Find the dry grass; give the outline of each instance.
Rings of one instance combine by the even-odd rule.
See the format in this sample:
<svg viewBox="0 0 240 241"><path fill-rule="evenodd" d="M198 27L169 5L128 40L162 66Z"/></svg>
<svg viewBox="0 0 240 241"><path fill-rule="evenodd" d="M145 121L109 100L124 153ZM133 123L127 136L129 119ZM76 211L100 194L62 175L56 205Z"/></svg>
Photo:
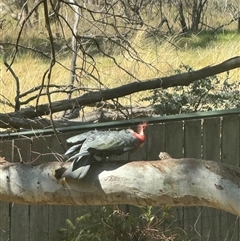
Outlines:
<svg viewBox="0 0 240 241"><path fill-rule="evenodd" d="M193 35L187 38L182 38L176 37L163 42L157 45L153 40L143 40L141 33L133 39L133 44L138 51L141 57L146 63L150 63L152 67L147 64L140 63L119 55L114 56L118 63L134 75L138 79L142 81L160 76L165 76L173 74L176 69L182 64L188 65L196 69L211 65L214 65L233 57L239 55L240 49L240 36L236 34L227 34L211 40L202 40L201 35ZM15 61L12 67L19 79L22 93L42 83L43 73L49 68L49 62L40 58L29 54L24 54ZM120 85L122 85L136 80L114 65L113 61L105 57L96 56L95 61L100 75L100 79L109 89ZM15 97L16 89L15 81L9 71L7 71L2 62L1 64L0 81L1 85L0 94L13 102ZM64 68L57 63L52 70L51 83L64 84L68 83L70 73ZM144 93L139 93L122 99L124 104L137 104L142 97L148 95L148 92ZM81 85L88 87L99 87L97 83L88 79L81 79ZM240 71L237 69L230 72L230 77L232 81L238 81L240 78ZM57 94L52 96L52 101L65 98L66 94ZM69 68L70 64L70 57L61 60L62 64ZM0 112L7 112L11 109L5 105L1 105ZM48 98L42 97L39 103L46 103ZM81 95L82 91L74 95ZM35 106L35 101L30 104Z"/></svg>

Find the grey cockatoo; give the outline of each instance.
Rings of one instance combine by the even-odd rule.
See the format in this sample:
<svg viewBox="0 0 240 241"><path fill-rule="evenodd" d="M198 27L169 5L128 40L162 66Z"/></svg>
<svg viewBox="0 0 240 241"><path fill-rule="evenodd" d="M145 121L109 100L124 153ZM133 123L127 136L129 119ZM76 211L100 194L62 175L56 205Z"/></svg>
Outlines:
<svg viewBox="0 0 240 241"><path fill-rule="evenodd" d="M74 145L66 151L65 155L70 156L69 161L73 161L63 174L62 177L76 179L80 179L84 177L87 173L92 163L97 160L102 160L109 156L116 155L120 155L126 152L134 151L140 147L144 143L145 139L144 129L145 129L147 125L146 122L138 125L137 133L131 129L122 130L118 131L101 131L95 130L83 133L72 137L67 139L67 143Z"/></svg>

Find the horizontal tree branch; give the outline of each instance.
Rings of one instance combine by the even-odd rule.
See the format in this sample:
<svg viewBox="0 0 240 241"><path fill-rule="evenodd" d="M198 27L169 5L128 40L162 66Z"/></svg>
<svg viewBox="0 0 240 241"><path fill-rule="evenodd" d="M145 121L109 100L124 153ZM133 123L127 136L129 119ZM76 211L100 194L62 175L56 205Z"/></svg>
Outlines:
<svg viewBox="0 0 240 241"><path fill-rule="evenodd" d="M217 65L213 66L206 67L196 71L174 75L172 76L160 78L150 79L140 82L135 82L118 87L110 89L103 90L86 93L79 97L68 100L57 101L53 102L51 106L52 108L51 113L54 113L83 106L92 104L98 102L112 99L121 97L135 93L141 91L154 89L159 88L165 89L170 87L177 86L186 86L197 80L201 79L240 67L240 56L238 56L227 60ZM19 124L24 121L25 125L28 121L29 123L29 128L34 128L34 125L29 121L26 119L32 119L41 116L47 115L50 113L49 104L42 104L37 107L37 109L32 107L23 109L19 111L0 115L0 128L7 128L11 127L20 128ZM18 118L22 120L17 125L15 124ZM26 125L23 127L27 128Z"/></svg>
<svg viewBox="0 0 240 241"><path fill-rule="evenodd" d="M204 160L186 158L182 159L169 159L154 161L134 161L130 162L118 161L113 161L98 163L92 166L85 179L79 180L75 180L60 178L62 172L68 167L70 163L53 162L37 165L17 163L8 163L2 158L0 162L0 200L11 202L26 204L47 204L70 205L97 205L120 204L147 205L157 206L161 205L180 206L203 206L217 208L234 214L240 216L240 169L226 167L216 162Z"/></svg>
<svg viewBox="0 0 240 241"><path fill-rule="evenodd" d="M52 104L52 112L57 112L76 107L79 107L93 103L121 97L135 93L141 91L154 89L158 88L162 88L164 89L175 86L186 86L197 80L213 75L217 74L236 68L240 68L240 56L228 60L220 64L210 67L206 67L197 71L190 72L167 77L151 79L140 82L135 82L118 87L110 89L102 90L94 92L90 92L83 95L79 97L69 100L57 101ZM39 105L37 111L31 113L31 116L28 115L29 118L38 116L40 115L49 114L49 109L48 104L42 104L44 105Z"/></svg>

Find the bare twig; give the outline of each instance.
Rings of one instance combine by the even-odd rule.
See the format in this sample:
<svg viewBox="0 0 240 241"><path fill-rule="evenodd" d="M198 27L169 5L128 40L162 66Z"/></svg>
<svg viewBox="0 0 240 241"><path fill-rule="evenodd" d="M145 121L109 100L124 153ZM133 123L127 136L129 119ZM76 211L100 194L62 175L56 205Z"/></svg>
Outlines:
<svg viewBox="0 0 240 241"><path fill-rule="evenodd" d="M0 46L0 48L3 54L3 60L4 64L10 72L14 78L16 83L16 88L15 105L15 111L19 111L20 109L20 102L19 98L20 92L20 85L18 76L17 76L11 66L11 65L8 64L6 58L6 53L3 47L4 46Z"/></svg>
<svg viewBox="0 0 240 241"><path fill-rule="evenodd" d="M11 63L8 65L10 66L12 65L14 61L18 51L18 46L22 32L26 23L31 16L39 6L39 5L43 3L43 0L42 0L38 2L37 3L29 13L24 20L23 19L22 25L18 34L17 41L16 39L15 49L12 59Z"/></svg>
<svg viewBox="0 0 240 241"><path fill-rule="evenodd" d="M77 36L79 21L80 17L79 12L79 7L76 5L73 6L74 10L74 25L72 30L74 34L72 36L72 52L71 65L71 69L68 86L68 89L71 90L73 87L74 82L76 78L76 68L77 54L78 48L77 44L77 40L75 36ZM72 93L73 92L69 91L67 95L67 99L71 99ZM68 111L69 110L65 110L63 114L63 118L66 114L69 114ZM70 3L74 3L76 1L72 0L69 0Z"/></svg>
<svg viewBox="0 0 240 241"><path fill-rule="evenodd" d="M199 70L186 73L177 74L172 76L155 78L146 80L141 82L135 82L117 87L115 88L97 91L93 91L86 93L79 97L68 100L56 101L51 104L51 112L54 113L62 111L68 109L77 108L83 106L88 105L99 102L121 97L142 91L160 88L165 89L176 86L186 86L194 82L194 81L231 70L231 69L240 68L240 56L238 56L227 60L217 65L203 68ZM46 115L50 113L49 104L44 104L42 105L38 105L37 109L31 108L26 108L21 110L17 113L9 113L5 115L3 114L0 116L2 120L13 122L11 118L18 118L18 117L31 119L39 116ZM2 124L3 128L8 128L9 126Z"/></svg>
<svg viewBox="0 0 240 241"><path fill-rule="evenodd" d="M44 74L42 83L44 84L44 81L47 75L47 84L46 91L48 99L49 107L50 119L53 130L59 143L62 147L64 149L63 145L59 137L54 124L53 117L52 106L51 95L49 89L49 87L51 79L51 75L53 67L55 64L55 50L53 40L53 36L50 24L48 12L48 1L46 0L44 0L43 4L44 8L45 24L45 26L47 30L49 36L49 40L51 45L51 57L50 66L48 70ZM42 91L38 92L41 93L41 92Z"/></svg>

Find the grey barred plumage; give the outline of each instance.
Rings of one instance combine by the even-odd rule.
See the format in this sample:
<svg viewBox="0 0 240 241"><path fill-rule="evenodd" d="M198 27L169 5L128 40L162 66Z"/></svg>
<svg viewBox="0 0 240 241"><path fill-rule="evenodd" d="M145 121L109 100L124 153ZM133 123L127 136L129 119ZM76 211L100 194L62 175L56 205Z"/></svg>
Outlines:
<svg viewBox="0 0 240 241"><path fill-rule="evenodd" d="M80 179L84 177L87 173L90 167L93 162L97 161L98 157L101 160L105 159L110 156L115 155L120 155L126 152L133 151L137 149L144 143L145 139L144 130L148 124L144 123L138 125L138 132L135 132L131 129L122 130L118 131L102 131L94 130L87 132L71 137L67 139L67 143L74 145L68 149L65 155L69 156L71 157L67 160L72 162L65 172L63 173L62 177L76 179Z"/></svg>

